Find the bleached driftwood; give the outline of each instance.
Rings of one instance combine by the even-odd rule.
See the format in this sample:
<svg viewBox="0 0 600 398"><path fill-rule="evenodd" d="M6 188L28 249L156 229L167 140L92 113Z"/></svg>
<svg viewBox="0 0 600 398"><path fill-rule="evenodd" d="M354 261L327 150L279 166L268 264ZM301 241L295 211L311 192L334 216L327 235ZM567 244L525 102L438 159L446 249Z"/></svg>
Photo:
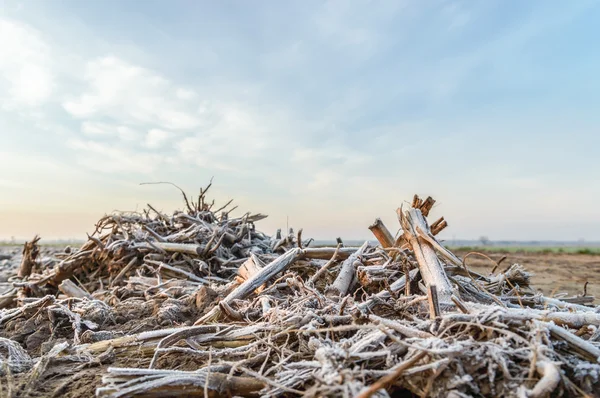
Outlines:
<svg viewBox="0 0 600 398"><path fill-rule="evenodd" d="M561 373L558 365L548 360L542 360L537 362L536 367L537 372L542 376L541 378L532 389L528 390L523 388L519 392L520 397L527 398L541 398L548 397L557 387L561 380Z"/></svg>
<svg viewBox="0 0 600 398"><path fill-rule="evenodd" d="M155 347L160 340L170 336L177 335L185 336L203 333L214 333L228 326L224 324L216 324L212 325L203 325L195 328L189 327L170 328L148 331L107 340L99 341L94 343L75 346L73 350L77 353L84 354L84 353L97 354L101 353L112 347L116 349L130 347L136 348L142 344L153 342Z"/></svg>
<svg viewBox="0 0 600 398"><path fill-rule="evenodd" d="M264 283L293 263L301 257L304 250L297 248L288 251L267 265L254 275L239 286L221 301L228 305L234 300L245 298ZM215 306L211 311L196 321L194 324L199 325L210 319L217 319L221 313L221 310L219 306Z"/></svg>
<svg viewBox="0 0 600 398"><path fill-rule="evenodd" d="M588 359L597 363L600 363L600 349L565 329L550 323L545 325L550 331L553 336L561 339L568 343L573 350Z"/></svg>
<svg viewBox="0 0 600 398"><path fill-rule="evenodd" d="M24 244L23 249L23 255L21 263L19 269L18 273L18 277L24 278L30 275L34 266L35 266L36 259L39 253L39 248L37 243L39 242L40 238L39 236L35 236L33 240Z"/></svg>
<svg viewBox="0 0 600 398"><path fill-rule="evenodd" d="M472 272L434 237L447 223L442 219L430 224L424 219L436 201L414 197L412 210L400 213L403 229L397 244L390 246L390 235L375 223L382 248L364 249L336 247L306 249L300 231L272 238L254 229L250 212L236 219L222 209L212 211L202 192L196 202L186 200L187 212L161 213L149 205L146 211L107 215L98 222L97 229L80 249L56 252L35 265L36 272L23 279L11 278L5 286L14 288L0 300L18 308L0 309L0 332L17 345L0 347L0 372L10 370L0 384L0 396L6 395L6 386L26 397L44 380L61 380L53 395L73 394L72 387L85 368L92 366L103 376L102 383L90 383L83 395L108 397L181 395L204 396L356 396L384 398L409 390L413 395L437 398L547 396L593 396L599 388L600 314L587 297L546 298L530 289L528 273L518 264L488 276ZM10 349L22 343L33 356L31 369L19 374L13 373ZM456 289L448 302L440 306L432 299L444 274ZM105 363L134 360L140 368L106 370ZM83 292L68 294L71 284L68 278L95 298L61 297L60 289L71 296L84 296ZM53 333L39 350L34 347L48 332L31 330L37 324ZM58 344L61 355L41 354L60 338L68 339ZM328 291L326 282L335 271L337 277ZM188 366L194 372L181 372L169 368ZM189 325L196 319L201 325L170 328L177 325ZM353 283L356 274L360 287Z"/></svg>
<svg viewBox="0 0 600 398"><path fill-rule="evenodd" d="M563 312L546 310L542 310L531 308L499 308L494 311L496 316L506 322L514 321L519 322L529 321L533 320L547 322L551 322L557 326L566 326L578 329L587 325L600 327L600 314L589 312L578 313L574 312ZM472 303L461 303L468 314L450 314L445 318L460 321L471 322L475 320L478 313L489 310L489 306Z"/></svg>
<svg viewBox="0 0 600 398"><path fill-rule="evenodd" d="M302 253L302 257L310 259L319 259L326 260L330 259L337 250L337 258L340 259L347 259L349 256L357 251L357 248L351 247L341 247L338 251L336 248L322 247L324 248L318 247L320 248L307 248L303 249Z"/></svg>
<svg viewBox="0 0 600 398"><path fill-rule="evenodd" d="M362 313L370 309L376 304L390 298L391 297L390 290L392 293L396 293L406 288L407 283L407 279L405 274L389 286L389 290L383 290L376 294L372 297L356 306ZM409 271L409 280L413 280L419 272L418 268Z"/></svg>
<svg viewBox="0 0 600 398"><path fill-rule="evenodd" d="M184 396L207 397L240 396L244 397L253 396L266 385L262 381L252 377L245 377L233 376L209 369L193 372L169 370L134 369L126 368L109 368L102 381L109 386L97 389L96 397L109 397L113 398L135 396Z"/></svg>
<svg viewBox="0 0 600 398"><path fill-rule="evenodd" d="M238 275L242 282L247 280L258 273L259 273L263 266L258 259L253 253L238 269Z"/></svg>
<svg viewBox="0 0 600 398"><path fill-rule="evenodd" d="M450 297L453 295L453 288L446 274L442 263L439 259L433 246L430 239L423 237L430 232L427 222L419 209L409 208L406 210L398 209L397 213L404 232L404 236L411 246L417 260L422 278L426 286L436 285L438 297L441 303L451 303Z"/></svg>
<svg viewBox="0 0 600 398"><path fill-rule="evenodd" d="M360 249L355 252L343 262L337 277L331 286L327 290L327 295L331 297L336 296L345 295L348 290L356 278L356 268L361 265L361 257L368 246L368 242L364 242Z"/></svg>
<svg viewBox="0 0 600 398"><path fill-rule="evenodd" d="M153 242L151 243L141 244L140 247L146 247L150 249L154 246L167 252L183 253L195 256L199 256L204 252L204 248L200 245L192 244L186 244L163 242Z"/></svg>
<svg viewBox="0 0 600 398"><path fill-rule="evenodd" d="M58 286L59 290L67 296L69 297L82 298L92 299L92 296L87 292L68 279L66 279Z"/></svg>
<svg viewBox="0 0 600 398"><path fill-rule="evenodd" d="M447 222L444 219L444 217L442 217L430 225L430 230L431 228L432 235L436 236L437 235L444 229L448 226Z"/></svg>
<svg viewBox="0 0 600 398"><path fill-rule="evenodd" d="M6 338L0 337L0 376L6 376L7 373L19 373L30 369L34 363L28 353L16 342ZM1 351L6 351L6 356L5 354Z"/></svg>
<svg viewBox="0 0 600 398"><path fill-rule="evenodd" d="M383 248L388 248L394 246L394 239L392 235L386 226L385 226L380 218L377 218L372 225L368 227L379 242Z"/></svg>
<svg viewBox="0 0 600 398"><path fill-rule="evenodd" d="M338 244L338 245L336 249L331 257L327 263L316 272L315 273L309 280L309 284L314 285L315 281L317 281L320 277L322 275L329 270L329 268L335 264L338 260L338 255L341 248L341 244Z"/></svg>

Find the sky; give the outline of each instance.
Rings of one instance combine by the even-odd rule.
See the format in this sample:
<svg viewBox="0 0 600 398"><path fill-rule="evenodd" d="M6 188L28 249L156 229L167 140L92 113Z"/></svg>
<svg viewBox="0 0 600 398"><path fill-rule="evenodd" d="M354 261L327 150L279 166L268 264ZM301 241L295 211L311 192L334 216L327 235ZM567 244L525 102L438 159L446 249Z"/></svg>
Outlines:
<svg viewBox="0 0 600 398"><path fill-rule="evenodd" d="M600 4L596 1L386 1L169 1L73 0L27 1L0 0L0 239L26 239L38 233L44 238L84 238L104 213L141 210L149 203L167 212L183 208L180 193L169 185L139 185L144 182L171 181L194 195L214 177L211 194L218 204L234 198L240 215L247 211L270 214L256 226L269 234L286 225L304 229L304 237L362 239L371 238L367 226L378 216L395 232L399 228L394 209L410 201L414 193L438 200L430 218L444 216L450 225L442 234L443 239L476 239L483 235L493 240L600 240L600 50Z"/></svg>

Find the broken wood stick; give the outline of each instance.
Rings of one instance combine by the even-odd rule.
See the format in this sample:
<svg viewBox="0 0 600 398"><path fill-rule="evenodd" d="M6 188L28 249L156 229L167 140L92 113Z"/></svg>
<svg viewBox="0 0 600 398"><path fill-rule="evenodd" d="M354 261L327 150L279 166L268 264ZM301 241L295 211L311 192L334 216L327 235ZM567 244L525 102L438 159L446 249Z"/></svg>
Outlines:
<svg viewBox="0 0 600 398"><path fill-rule="evenodd" d="M424 282L427 287L435 284L439 298L441 303L451 303L450 298L453 292L452 286L438 257L433 246L428 238L435 239L429 236L426 239L423 235L430 232L427 222L419 209L411 208L404 211L400 207L397 211L400 223L404 231L404 235L411 247L414 253Z"/></svg>
<svg viewBox="0 0 600 398"><path fill-rule="evenodd" d="M586 341L567 330L559 326L547 322L545 326L549 329L552 336L563 340L576 352L585 358L596 363L600 363L600 349L590 343L591 342Z"/></svg>
<svg viewBox="0 0 600 398"><path fill-rule="evenodd" d="M413 200L411 206L413 208L420 208L423 203L423 201L416 193L413 198Z"/></svg>
<svg viewBox="0 0 600 398"><path fill-rule="evenodd" d="M338 244L336 250L328 262L322 267L309 279L309 283L314 286L315 281L319 279L320 276L326 272L331 266L337 262L338 258L339 249L341 248L341 244Z"/></svg>
<svg viewBox="0 0 600 398"><path fill-rule="evenodd" d="M444 229L448 226L447 222L445 221L443 217L431 224L430 228L433 235L435 236L437 235Z"/></svg>
<svg viewBox="0 0 600 398"><path fill-rule="evenodd" d="M365 241L361 248L354 253L343 262L339 273L332 285L327 288L326 295L330 297L337 296L344 296L350 288L352 284L356 279L356 268L361 265L361 257L368 246L368 241Z"/></svg>
<svg viewBox="0 0 600 398"><path fill-rule="evenodd" d="M536 368L537 371L542 377L531 390L526 390L524 396L531 398L537 398L548 397L555 389L561 381L562 376L560 372L559 366L555 363L548 360L537 361Z"/></svg>
<svg viewBox="0 0 600 398"><path fill-rule="evenodd" d="M64 294L69 297L78 298L82 298L93 299L93 297L86 291L80 287L70 280L66 278L57 288Z"/></svg>
<svg viewBox="0 0 600 398"><path fill-rule="evenodd" d="M274 276L288 267L297 260L302 257L303 250L298 248L294 248L281 255L235 289L226 297L222 301L228 304L235 300L246 298L255 290ZM194 325L200 325L209 320L216 319L221 315L221 308L217 305L205 315L194 323Z"/></svg>
<svg viewBox="0 0 600 398"><path fill-rule="evenodd" d="M386 226L385 226L380 218L377 218L372 225L368 227L379 242L383 248L388 248L394 246L394 239L392 235Z"/></svg>
<svg viewBox="0 0 600 398"><path fill-rule="evenodd" d="M0 309L3 309L8 307L12 305L17 297L18 292L16 288L12 288L5 292L4 294L0 295Z"/></svg>
<svg viewBox="0 0 600 398"><path fill-rule="evenodd" d="M257 257L252 253L250 257L239 267L238 272L238 278L242 283L258 273L259 273L262 268L262 266L259 261Z"/></svg>
<svg viewBox="0 0 600 398"><path fill-rule="evenodd" d="M246 377L234 376L219 372L195 371L196 372L186 371L143 369L127 368L109 368L103 381L110 386L97 389L96 396L101 397L128 396L171 396L206 397L239 396L243 397L256 396L261 389L265 387L265 383L253 377Z"/></svg>
<svg viewBox="0 0 600 398"><path fill-rule="evenodd" d="M40 237L36 235L31 242L25 242L22 253L23 255L21 263L19 268L18 275L19 278L24 278L30 275L34 266L35 266L36 259L39 254L39 249L38 244Z"/></svg>
<svg viewBox="0 0 600 398"><path fill-rule="evenodd" d="M317 259L328 260L335 254L337 249L337 258L341 260L346 259L352 254L359 250L355 247L343 247L339 248L339 250L334 247L321 247L317 248L306 248L302 250L302 258Z"/></svg>
<svg viewBox="0 0 600 398"><path fill-rule="evenodd" d="M143 243L138 246L141 247L145 247L149 249L154 249L154 246L167 252L171 252L189 254L195 256L199 256L203 253L204 249L201 245L191 244L174 243L164 242L156 242L154 241L150 243Z"/></svg>
<svg viewBox="0 0 600 398"><path fill-rule="evenodd" d="M424 202L423 202L419 208L424 217L428 217L429 213L436 201L430 196L428 196Z"/></svg>
<svg viewBox="0 0 600 398"><path fill-rule="evenodd" d="M376 324L384 326L393 330L409 338L421 338L425 339L433 337L432 334L407 325L401 323L397 321L377 316L373 314L369 314L368 319Z"/></svg>
<svg viewBox="0 0 600 398"><path fill-rule="evenodd" d="M428 288L428 298L430 313L430 317L431 319L435 319L440 316L440 306L438 298L436 286L431 284Z"/></svg>
<svg viewBox="0 0 600 398"><path fill-rule="evenodd" d="M405 274L389 286L389 290L383 290L373 296L367 300L357 305L357 309L362 312L364 312L370 309L379 302L388 298L391 297L390 291L393 293L400 291L407 286L407 278ZM409 271L408 277L408 282L412 281L416 277L419 272L418 267Z"/></svg>
<svg viewBox="0 0 600 398"><path fill-rule="evenodd" d="M83 344L72 347L76 353L80 353L99 354L106 351L110 347L117 349L131 347L139 347L140 345L147 344L151 345L149 352L154 353L154 348L163 338L171 336L176 336L183 338L193 335L197 335L203 333L214 333L228 326L227 324L216 324L199 327L190 327L188 326L176 328L170 328L154 330L139 333L132 335L128 335L108 340L104 340L88 344Z"/></svg>

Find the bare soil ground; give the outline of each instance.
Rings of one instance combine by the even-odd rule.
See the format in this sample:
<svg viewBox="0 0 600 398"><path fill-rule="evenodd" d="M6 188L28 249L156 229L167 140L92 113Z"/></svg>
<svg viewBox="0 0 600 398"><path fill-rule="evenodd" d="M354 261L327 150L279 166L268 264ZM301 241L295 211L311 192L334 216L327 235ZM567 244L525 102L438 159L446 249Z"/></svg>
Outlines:
<svg viewBox="0 0 600 398"><path fill-rule="evenodd" d="M532 275L532 286L546 295L557 294L565 292L571 295L583 294L585 282L588 282L587 293L596 297L596 304L600 303L600 255L589 255L561 253L553 253L547 254L531 252L507 253L494 253L486 252L485 254L497 261L504 256L508 256L501 264L500 268L503 269L515 263L522 264ZM486 276L492 269L494 265L491 261L479 256L471 255L466 260L467 267ZM462 258L468 253L457 251L457 255Z"/></svg>

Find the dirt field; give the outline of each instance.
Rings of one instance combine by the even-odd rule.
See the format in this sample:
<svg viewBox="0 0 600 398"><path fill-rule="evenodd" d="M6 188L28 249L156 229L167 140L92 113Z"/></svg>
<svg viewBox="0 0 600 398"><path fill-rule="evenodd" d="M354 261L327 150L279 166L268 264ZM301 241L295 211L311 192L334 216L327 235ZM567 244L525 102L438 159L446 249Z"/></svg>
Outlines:
<svg viewBox="0 0 600 398"><path fill-rule="evenodd" d="M486 254L496 261L506 255L507 259L502 262L501 267L505 268L511 264L518 263L522 265L530 272L534 274L532 278L532 285L547 295L565 292L571 295L583 294L584 282L588 281L587 294L597 297L595 304L600 303L600 261L600 255L590 255L559 253L553 253L547 254L530 252L514 253L493 253L486 252ZM494 265L488 260L478 256L470 255L466 262L469 268L485 275L491 271ZM468 253L461 251L456 251L457 255L462 258Z"/></svg>

